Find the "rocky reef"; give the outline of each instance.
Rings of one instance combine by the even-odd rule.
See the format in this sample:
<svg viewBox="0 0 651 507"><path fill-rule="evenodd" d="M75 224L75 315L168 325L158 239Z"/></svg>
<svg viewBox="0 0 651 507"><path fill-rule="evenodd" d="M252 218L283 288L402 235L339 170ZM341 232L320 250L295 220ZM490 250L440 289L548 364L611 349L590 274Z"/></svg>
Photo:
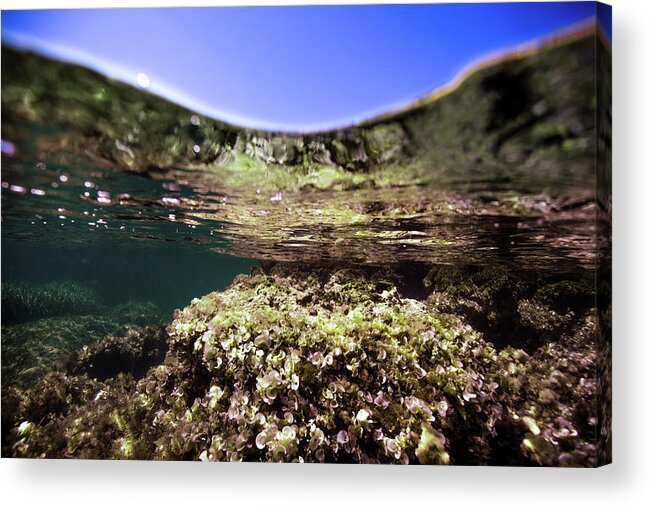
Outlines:
<svg viewBox="0 0 651 507"><path fill-rule="evenodd" d="M565 310L573 316L559 328L547 324L556 310L544 306L545 295L561 288L553 281L537 292L527 279L512 278L501 282L524 293L534 292L533 303L515 305L528 318L511 344L497 348L469 324L468 317L453 312L443 296L456 294L439 277L426 276L419 297L406 297L404 287L415 286L404 274L382 269L301 269L276 265L238 277L228 290L207 294L176 314L165 335L155 330L133 331L120 341L110 337L61 363L33 388L8 390L3 397L6 431L2 454L15 456L381 463L548 465L591 466L597 464L594 436L597 415L595 400L594 308L584 305ZM481 301L495 287L493 275L482 285L475 276L473 302L488 314L491 303ZM531 342L524 335L528 329L546 343L526 352L518 344ZM564 290L590 298L580 283L567 283ZM128 356L159 358L161 364L125 360ZM166 337L168 350L163 361L160 351ZM146 374L136 364L153 366Z"/></svg>
<svg viewBox="0 0 651 507"><path fill-rule="evenodd" d="M51 282L38 284L26 283L16 284L2 283L2 388L17 385L26 386L37 382L52 366L57 361L112 334L121 334L133 326L141 326L161 321L160 310L152 303L134 302L112 306L105 305L94 290L72 283Z"/></svg>

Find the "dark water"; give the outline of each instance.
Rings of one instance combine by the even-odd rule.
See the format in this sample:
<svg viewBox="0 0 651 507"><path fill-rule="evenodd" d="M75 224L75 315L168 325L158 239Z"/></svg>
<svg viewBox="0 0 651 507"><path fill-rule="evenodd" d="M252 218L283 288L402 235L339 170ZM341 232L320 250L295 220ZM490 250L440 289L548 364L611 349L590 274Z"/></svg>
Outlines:
<svg viewBox="0 0 651 507"><path fill-rule="evenodd" d="M27 132L28 139L14 139L12 153L3 153L2 184L2 282L65 280L92 287L107 304L114 305L131 301L149 301L154 303L163 317L170 318L174 309L184 307L194 298L216 289L224 289L237 274L246 272L257 263L251 259L215 253L214 249L225 245L227 241L213 230L222 228L218 223L210 227L188 218L179 209L180 200L195 195L193 189L169 180L158 181L101 167L58 149L51 159L36 157L32 145L40 140L39 130L32 126ZM212 198L203 195L204 202Z"/></svg>
<svg viewBox="0 0 651 507"><path fill-rule="evenodd" d="M106 237L89 244L74 247L62 245L46 246L25 241L7 240L2 243L2 282L24 281L38 283L50 280L66 280L93 287L101 299L111 306L131 301L149 301L155 304L162 318L170 318L174 309L186 307L193 298L227 287L238 273L245 273L257 263L251 260L205 252L192 252L175 245L159 248L138 248L134 246L117 244Z"/></svg>

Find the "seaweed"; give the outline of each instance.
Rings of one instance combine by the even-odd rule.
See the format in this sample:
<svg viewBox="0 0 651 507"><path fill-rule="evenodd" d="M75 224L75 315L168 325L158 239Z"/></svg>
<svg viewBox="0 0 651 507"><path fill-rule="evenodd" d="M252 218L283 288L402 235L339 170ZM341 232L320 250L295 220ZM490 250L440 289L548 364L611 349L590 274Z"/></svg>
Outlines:
<svg viewBox="0 0 651 507"><path fill-rule="evenodd" d="M93 288L68 281L32 282L22 282L3 282L1 287L2 317L3 324L12 324L45 317L88 314L97 312L102 305L101 298Z"/></svg>
<svg viewBox="0 0 651 507"><path fill-rule="evenodd" d="M547 342L531 354L509 346L499 352L462 318L443 311L429 299L411 299L401 294L393 281L402 277L387 270L325 269L305 270L279 265L239 276L227 290L206 295L178 312L167 330L167 355L137 381L133 369L97 375L114 356L116 338L109 338L72 357L65 365L48 374L35 388L12 389L3 399L12 414L3 454L17 456L119 458L184 460L455 464L501 464L595 466L596 450L593 439L596 421L593 336L595 315L586 314L560 338L550 329ZM136 358L147 356L147 350L160 350L160 334L141 331L127 335L124 351Z"/></svg>

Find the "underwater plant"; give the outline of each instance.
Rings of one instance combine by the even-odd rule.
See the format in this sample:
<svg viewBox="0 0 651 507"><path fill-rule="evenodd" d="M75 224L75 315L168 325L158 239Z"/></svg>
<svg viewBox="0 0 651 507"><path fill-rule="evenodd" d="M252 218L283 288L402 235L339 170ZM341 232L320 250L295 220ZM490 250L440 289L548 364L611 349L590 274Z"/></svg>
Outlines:
<svg viewBox="0 0 651 507"><path fill-rule="evenodd" d="M461 316L486 338L500 348L510 346L532 352L551 340L557 341L567 334L572 332L579 321L594 305L594 289L589 280L589 275L577 273L559 280L557 276L532 271L515 273L505 266L497 265L478 267L477 266L434 266L423 279L424 285L430 288L429 303L440 310Z"/></svg>
<svg viewBox="0 0 651 507"><path fill-rule="evenodd" d="M92 300L84 311L85 315L67 315L47 317L20 323L6 324L3 317L1 349L2 349L2 387L17 385L29 385L34 383L50 369L55 361L82 349L112 334L121 334L134 325L141 326L155 323L161 321L158 308L153 303L138 303L134 302L108 307L92 307ZM25 294L29 295L33 293L26 289Z"/></svg>
<svg viewBox="0 0 651 507"><path fill-rule="evenodd" d="M101 298L93 288L68 281L32 282L3 282L1 288L2 320L3 324L9 324L28 321L44 317L95 313L102 305Z"/></svg>
<svg viewBox="0 0 651 507"><path fill-rule="evenodd" d="M3 453L20 456L271 461L452 464L595 465L595 450L591 437L595 422L593 333L595 319L587 316L557 341L550 341L532 354L510 347L499 352L462 318L441 311L429 300L404 297L396 286L397 274L387 271L300 269L289 266L276 266L239 276L227 290L206 295L177 313L167 332L168 351L164 361L137 381L131 371L112 372L113 376L92 376L118 342L112 337L88 349L47 375L36 388L11 390L2 399L12 406ZM132 353L136 358L148 339L131 335Z"/></svg>

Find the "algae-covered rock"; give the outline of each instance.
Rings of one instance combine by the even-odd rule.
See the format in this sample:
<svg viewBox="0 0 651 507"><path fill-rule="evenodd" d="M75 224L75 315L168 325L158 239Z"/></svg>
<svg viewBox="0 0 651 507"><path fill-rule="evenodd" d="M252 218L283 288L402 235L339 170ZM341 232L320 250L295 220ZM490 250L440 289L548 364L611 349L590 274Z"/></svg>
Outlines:
<svg viewBox="0 0 651 507"><path fill-rule="evenodd" d="M519 465L570 466L581 467L597 465L597 444L595 437L598 422L596 402L597 381L596 374L596 320L594 315L585 318L573 335L559 342L549 342L529 357L522 352L511 348L504 349L499 355L496 381L501 385L507 412L498 426L495 444L500 450L495 452L506 464ZM518 445L520 453L513 449L507 450L508 445Z"/></svg>
<svg viewBox="0 0 651 507"><path fill-rule="evenodd" d="M589 273L559 280L557 275L538 271L516 272L504 266L465 267L458 266L435 266L430 271L422 282L433 289L427 301L436 308L461 316L475 328L483 333L484 337L500 348L510 345L531 352L551 340L558 341L564 336L572 333L582 317L594 308L594 289L589 282Z"/></svg>
<svg viewBox="0 0 651 507"><path fill-rule="evenodd" d="M205 383L202 395L193 387L182 410L170 405L161 418L187 434L206 435L198 441L191 439L178 449L176 441L161 443L164 458L177 458L192 453L216 460L387 462L447 462L451 451L458 462L483 462L488 451L483 443L499 410L494 398L496 386L484 378L496 358L495 350L483 342L477 333L452 316L433 312L422 302L401 297L393 284L380 278L367 280L362 272L341 271L331 274L320 270L307 275L279 270L239 278L231 289L203 297L178 314L170 328L171 354L181 361L169 374L174 378L174 370L189 370ZM422 443L423 437L429 440L441 434L439 447ZM184 396L184 383L173 385L178 396ZM430 449L416 455L419 446Z"/></svg>
<svg viewBox="0 0 651 507"><path fill-rule="evenodd" d="M132 303L99 309L90 300L88 308L83 308L85 315L68 315L56 317L49 317L16 324L5 324L3 312L2 337L1 345L2 351L2 387L17 385L29 385L34 383L45 374L55 361L96 342L111 334L120 334L131 326L151 324L160 320L158 309L151 303ZM48 314L53 310L43 309Z"/></svg>
<svg viewBox="0 0 651 507"><path fill-rule="evenodd" d="M116 407L126 405L134 417L143 417L145 412L138 412L138 405L133 398L136 386L135 380L143 376L149 368L162 362L167 346L164 326L159 325L146 327L128 327L125 331L117 332L82 348L62 360L57 361L52 369L31 388L3 387L2 426L3 456L63 458L68 457L102 459L133 456L134 451L124 433L126 424ZM7 451L7 442L11 442L11 449ZM147 430L142 426L139 433Z"/></svg>
<svg viewBox="0 0 651 507"><path fill-rule="evenodd" d="M163 364L155 365L137 382L132 369L98 377L96 362L103 362L117 350L128 350L133 357L147 357L147 347L160 351L160 335L128 335L126 348L110 337L71 358L32 389L12 389L2 400L10 417L3 454L25 456L323 462L455 464L594 465L596 451L590 437L597 420L594 402L594 317L587 316L560 339L551 333L545 345L530 354L510 346L499 352L462 318L445 312L431 300L407 298L401 290L403 276L389 270L306 269L278 266L237 278L228 289L198 298L178 313L167 331L168 351Z"/></svg>
<svg viewBox="0 0 651 507"><path fill-rule="evenodd" d="M160 364L164 359L167 349L167 336L162 325L145 327L129 326L124 333L108 335L98 342L84 346L82 350L74 353L63 362L64 369L72 374L78 375L85 374L92 378L99 380L105 380L116 376L120 373L128 373L137 379L143 377L151 366Z"/></svg>

